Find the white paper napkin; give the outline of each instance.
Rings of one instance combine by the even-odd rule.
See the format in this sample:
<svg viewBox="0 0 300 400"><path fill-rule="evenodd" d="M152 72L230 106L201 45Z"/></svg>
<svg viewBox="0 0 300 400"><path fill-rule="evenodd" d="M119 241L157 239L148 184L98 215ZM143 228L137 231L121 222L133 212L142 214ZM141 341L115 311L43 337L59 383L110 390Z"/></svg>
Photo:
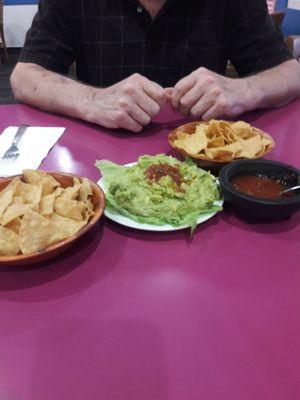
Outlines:
<svg viewBox="0 0 300 400"><path fill-rule="evenodd" d="M12 143L13 139L18 127L10 126L4 130L0 137L0 176L4 177L22 173L22 169L34 169L38 168L44 158L45 158L49 151L65 131L65 127L28 127L19 142L18 147L20 151L20 155L13 161L9 163L3 163L1 159L2 156Z"/></svg>

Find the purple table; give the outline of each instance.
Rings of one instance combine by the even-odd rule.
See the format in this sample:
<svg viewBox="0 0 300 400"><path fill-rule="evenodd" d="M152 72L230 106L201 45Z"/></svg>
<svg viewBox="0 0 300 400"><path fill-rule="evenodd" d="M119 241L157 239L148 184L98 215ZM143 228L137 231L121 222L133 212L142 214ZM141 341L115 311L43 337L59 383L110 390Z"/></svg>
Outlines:
<svg viewBox="0 0 300 400"><path fill-rule="evenodd" d="M249 225L224 211L197 228L193 240L189 240L186 232L154 233L131 230L104 219L97 229L61 256L39 266L18 268L0 267L0 400L287 400L300 400L300 213L281 223ZM100 172L93 166L96 159L107 158L119 163L133 162L141 154L171 153L166 132L184 121L167 109L140 135L118 133L76 121L44 113L22 105L0 106L0 129L22 123L41 126L66 126L66 131L42 165L43 169L73 172L98 180ZM300 100L282 109L247 114L243 118L273 135L277 146L269 157L300 167Z"/></svg>

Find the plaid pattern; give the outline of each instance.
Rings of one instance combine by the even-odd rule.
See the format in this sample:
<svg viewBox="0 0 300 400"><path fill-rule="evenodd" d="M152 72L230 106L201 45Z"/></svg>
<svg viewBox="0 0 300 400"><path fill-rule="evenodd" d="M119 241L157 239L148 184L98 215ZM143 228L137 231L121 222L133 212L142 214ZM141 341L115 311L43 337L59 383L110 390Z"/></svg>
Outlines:
<svg viewBox="0 0 300 400"><path fill-rule="evenodd" d="M224 75L229 58L241 76L254 73L277 65L291 58L281 34L276 28L268 15L266 0L168 0L153 22L147 12L137 0L40 0L38 12L26 37L26 41L19 61L36 63L44 67L66 75L71 64L76 60L77 76L79 80L101 87L109 86L137 72L164 86L173 86L180 79L201 66Z"/></svg>

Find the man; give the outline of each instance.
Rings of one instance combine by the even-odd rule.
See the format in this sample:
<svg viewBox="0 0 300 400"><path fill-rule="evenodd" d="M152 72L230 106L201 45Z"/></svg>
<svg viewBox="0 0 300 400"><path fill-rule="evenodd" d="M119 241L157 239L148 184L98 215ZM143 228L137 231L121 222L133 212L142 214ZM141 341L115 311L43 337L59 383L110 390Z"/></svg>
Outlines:
<svg viewBox="0 0 300 400"><path fill-rule="evenodd" d="M110 128L124 128L134 132L140 132L164 106L167 101L171 102L173 109L185 115L205 120L221 117L233 117L251 109L280 106L300 96L300 68L298 63L292 59L286 47L282 36L269 17L265 0L117 0L40 0L39 10L27 35L25 44L18 63L11 77L12 88L17 99L42 109L75 117ZM235 80L224 76L228 60L232 62L241 78ZM75 60L78 81L67 77L69 68Z"/></svg>

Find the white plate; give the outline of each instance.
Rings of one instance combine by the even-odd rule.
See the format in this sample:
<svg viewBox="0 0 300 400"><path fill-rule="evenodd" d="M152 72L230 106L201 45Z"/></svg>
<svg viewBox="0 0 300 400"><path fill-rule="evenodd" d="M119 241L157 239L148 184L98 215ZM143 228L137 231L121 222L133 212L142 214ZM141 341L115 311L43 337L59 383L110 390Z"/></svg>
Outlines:
<svg viewBox="0 0 300 400"><path fill-rule="evenodd" d="M173 231L185 229L191 227L187 225L176 226L176 227L168 224L160 225L156 225L150 224L140 223L122 215L118 213L114 213L105 208L104 213L105 216L113 221L118 223L124 226L141 230L162 232L163 231ZM197 225L203 223L208 220L212 218L218 211L213 211L215 212L205 213L200 215L197 220ZM104 179L103 177L97 182L102 189L106 194L104 184ZM222 206L223 201L215 201L214 205ZM125 166L132 166L136 164L136 162L128 164L125 164Z"/></svg>

